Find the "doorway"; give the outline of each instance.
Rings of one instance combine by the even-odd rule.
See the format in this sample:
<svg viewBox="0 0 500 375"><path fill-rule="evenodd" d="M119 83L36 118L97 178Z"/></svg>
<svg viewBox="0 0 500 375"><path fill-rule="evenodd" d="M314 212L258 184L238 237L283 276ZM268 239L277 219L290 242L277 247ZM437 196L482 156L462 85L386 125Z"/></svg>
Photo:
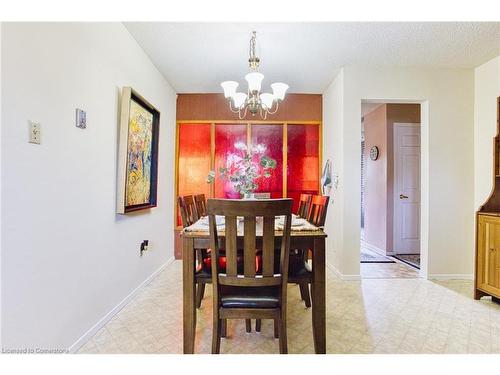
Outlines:
<svg viewBox="0 0 500 375"><path fill-rule="evenodd" d="M361 277L365 278L382 277L414 278L419 277L420 259L420 159L420 104L398 103L377 103L362 101L361 138L361 238L360 248Z"/></svg>

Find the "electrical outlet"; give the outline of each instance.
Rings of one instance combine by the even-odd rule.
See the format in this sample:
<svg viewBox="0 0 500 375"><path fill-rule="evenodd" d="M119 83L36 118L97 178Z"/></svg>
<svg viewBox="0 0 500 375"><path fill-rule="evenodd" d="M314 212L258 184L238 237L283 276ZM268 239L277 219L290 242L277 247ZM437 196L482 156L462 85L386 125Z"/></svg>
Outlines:
<svg viewBox="0 0 500 375"><path fill-rule="evenodd" d="M35 121L29 121L29 143L38 144L42 143L41 142L41 128L39 123Z"/></svg>

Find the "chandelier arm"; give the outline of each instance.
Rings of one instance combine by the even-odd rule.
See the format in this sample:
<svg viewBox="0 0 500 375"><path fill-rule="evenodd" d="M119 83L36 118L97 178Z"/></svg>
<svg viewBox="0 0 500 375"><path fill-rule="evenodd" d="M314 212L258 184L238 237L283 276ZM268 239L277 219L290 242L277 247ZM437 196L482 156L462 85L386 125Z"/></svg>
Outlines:
<svg viewBox="0 0 500 375"><path fill-rule="evenodd" d="M267 119L267 115L269 112L261 106L260 109L260 115L263 120L266 120Z"/></svg>
<svg viewBox="0 0 500 375"><path fill-rule="evenodd" d="M240 120L242 120L246 117L247 113L247 108L249 107L245 104L243 112L243 116L242 113L241 108L238 112L238 116Z"/></svg>
<svg viewBox="0 0 500 375"><path fill-rule="evenodd" d="M268 109L268 113L271 115L274 114L278 111L279 105L279 101L277 98L276 103L276 107L274 111L271 111L272 106L269 110Z"/></svg>
<svg viewBox="0 0 500 375"><path fill-rule="evenodd" d="M235 113L239 113L240 112L240 108L233 107L233 102L231 98L229 100L230 108L231 112Z"/></svg>

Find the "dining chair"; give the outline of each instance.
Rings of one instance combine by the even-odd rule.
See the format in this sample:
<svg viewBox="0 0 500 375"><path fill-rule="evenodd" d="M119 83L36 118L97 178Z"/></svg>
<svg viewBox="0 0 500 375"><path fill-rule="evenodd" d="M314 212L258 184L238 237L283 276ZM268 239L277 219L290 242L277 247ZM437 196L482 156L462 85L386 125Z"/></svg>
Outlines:
<svg viewBox="0 0 500 375"><path fill-rule="evenodd" d="M300 194L298 210L296 215L302 218L307 219L312 198L312 194ZM291 249L290 262L289 269L292 274L294 273L296 268L300 267L300 263L301 263L304 256L304 251L301 249ZM298 280L302 282L297 284L299 285L301 298L304 301L307 308L311 307L311 300L307 280ZM291 283L290 279L288 283Z"/></svg>
<svg viewBox="0 0 500 375"><path fill-rule="evenodd" d="M325 224L326 217L329 200L329 196L316 195L312 197L308 215L307 216L307 220L312 224L318 227L323 227Z"/></svg>
<svg viewBox="0 0 500 375"><path fill-rule="evenodd" d="M311 194L300 194L298 210L297 212L297 216L307 219L312 196Z"/></svg>
<svg viewBox="0 0 500 375"><path fill-rule="evenodd" d="M312 270L308 262L310 250L308 249L296 249L294 254L292 254L290 265L290 271L289 282L299 284L301 297L304 302L306 307L311 307L310 286L312 279ZM316 195L311 198L311 202L307 219L310 223L318 227L323 227L325 223L329 200L329 196Z"/></svg>
<svg viewBox="0 0 500 375"><path fill-rule="evenodd" d="M204 194L199 194L194 196L194 199L197 211L199 217L206 216L207 216L206 209L206 199Z"/></svg>
<svg viewBox="0 0 500 375"><path fill-rule="evenodd" d="M248 201L244 200L231 200L209 199L207 205L211 245L213 297L213 320L212 353L217 355L220 351L221 332L225 319L273 319L279 331L279 349L282 354L287 354L286 310L287 302L287 285L290 242L292 199L284 199ZM219 265L219 236L214 215L225 216L225 244L226 270L222 273ZM275 268L275 216L285 216L279 256L279 261ZM238 217L243 216L243 267L238 267ZM261 270L257 269L255 259L257 250L261 250L262 262ZM257 238L257 222L259 222L262 216L262 240Z"/></svg>
<svg viewBox="0 0 500 375"><path fill-rule="evenodd" d="M188 195L184 196L178 196L178 202L181 214L182 224L184 228L193 224L199 219L199 217L194 199L192 195Z"/></svg>
<svg viewBox="0 0 500 375"><path fill-rule="evenodd" d="M201 308L201 304L204 297L205 289L206 284L212 283L210 249L195 249L196 253L196 262L197 262L195 275L196 293L196 308ZM182 220L183 228L185 228L195 223L199 218L198 212L196 206L196 199L191 195L178 197L179 206ZM249 318L246 322L246 331L251 333L251 321ZM224 324L222 337L226 337L226 324ZM222 263L225 263L225 258L221 257Z"/></svg>
<svg viewBox="0 0 500 375"><path fill-rule="evenodd" d="M205 284L211 282L211 275L204 266L204 259L208 257L206 249L196 249L196 266L195 281L197 286L196 295L196 307L200 309L202 300L204 296L205 288ZM195 201L192 195L178 196L178 202L181 215L183 229L195 223L198 219L198 213L196 207Z"/></svg>

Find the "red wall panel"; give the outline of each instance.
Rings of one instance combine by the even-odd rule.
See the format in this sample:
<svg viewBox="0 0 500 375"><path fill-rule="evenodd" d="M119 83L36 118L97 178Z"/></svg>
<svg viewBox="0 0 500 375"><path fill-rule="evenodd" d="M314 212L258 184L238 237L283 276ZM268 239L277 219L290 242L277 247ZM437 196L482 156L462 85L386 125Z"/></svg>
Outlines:
<svg viewBox="0 0 500 375"><path fill-rule="evenodd" d="M298 205L298 200L301 193L310 194L319 194L319 126L313 125L287 125L287 196L294 199L293 211L296 212Z"/></svg>
<svg viewBox="0 0 500 375"><path fill-rule="evenodd" d="M220 179L219 174L219 167L226 167L227 160L234 154L240 155L241 151L237 150L234 145L238 142L243 142L245 145L247 141L247 126L239 124L215 124L215 169L216 173L215 188L215 198L231 198L235 199L240 198L239 193L235 192L232 185L229 181Z"/></svg>
<svg viewBox="0 0 500 375"><path fill-rule="evenodd" d="M210 170L210 146L211 142L210 128L210 124L179 124L178 167L178 193L180 196L198 194L204 194L208 199L210 192L210 185L205 181ZM178 212L178 225L181 225L180 215Z"/></svg>
<svg viewBox="0 0 500 375"><path fill-rule="evenodd" d="M256 192L271 192L271 198L281 198L283 195L283 126L281 125L265 124L267 125L252 125L251 130L251 139L252 145L260 144L266 147L265 155L276 160L277 164L275 169L271 171L271 178L261 178L256 182L259 186Z"/></svg>

